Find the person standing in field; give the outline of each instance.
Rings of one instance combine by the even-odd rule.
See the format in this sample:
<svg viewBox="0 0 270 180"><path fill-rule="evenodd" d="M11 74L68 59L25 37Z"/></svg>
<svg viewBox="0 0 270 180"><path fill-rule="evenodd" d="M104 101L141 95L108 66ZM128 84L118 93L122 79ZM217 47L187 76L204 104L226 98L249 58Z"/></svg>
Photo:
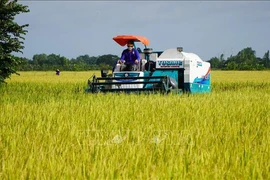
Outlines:
<svg viewBox="0 0 270 180"><path fill-rule="evenodd" d="M60 75L60 70L58 69L56 69L56 75Z"/></svg>

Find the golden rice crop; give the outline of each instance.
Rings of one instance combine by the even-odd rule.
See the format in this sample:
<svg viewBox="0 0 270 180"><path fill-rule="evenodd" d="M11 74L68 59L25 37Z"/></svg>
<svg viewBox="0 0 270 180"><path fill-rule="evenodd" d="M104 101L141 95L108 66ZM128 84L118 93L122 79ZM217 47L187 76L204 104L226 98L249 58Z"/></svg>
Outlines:
<svg viewBox="0 0 270 180"><path fill-rule="evenodd" d="M158 179L270 179L270 172L270 133L269 121L270 117L270 71L212 71L212 92L208 94L180 95L171 94L167 95L155 94L151 95L117 94L87 94L83 91L87 86L87 80L94 72L61 72L61 76L57 76L52 72L21 72L21 76L12 76L7 85L0 86L0 123L1 127L0 146L1 161L0 178L5 179Z"/></svg>

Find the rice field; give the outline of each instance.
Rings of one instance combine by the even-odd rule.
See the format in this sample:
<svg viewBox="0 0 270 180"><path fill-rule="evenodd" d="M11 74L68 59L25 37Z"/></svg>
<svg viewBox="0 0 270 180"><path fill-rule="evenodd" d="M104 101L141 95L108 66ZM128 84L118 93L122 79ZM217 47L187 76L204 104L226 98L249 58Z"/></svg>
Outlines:
<svg viewBox="0 0 270 180"><path fill-rule="evenodd" d="M20 76L14 75L8 80L8 84L0 86L0 157L1 161L0 172L0 179L208 179L270 179L270 71L212 71L212 90L211 94L177 95L172 94L166 95L156 94L152 95L100 94L86 94L84 91L87 86L87 79L94 73L99 76L99 72L63 72L57 77L54 72L20 72Z"/></svg>

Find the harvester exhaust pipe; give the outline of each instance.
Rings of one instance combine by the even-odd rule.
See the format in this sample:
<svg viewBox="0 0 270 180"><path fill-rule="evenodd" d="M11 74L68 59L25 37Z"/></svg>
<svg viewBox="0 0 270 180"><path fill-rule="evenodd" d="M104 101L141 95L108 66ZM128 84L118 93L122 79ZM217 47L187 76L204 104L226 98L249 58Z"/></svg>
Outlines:
<svg viewBox="0 0 270 180"><path fill-rule="evenodd" d="M183 51L183 47L177 47L177 51L182 52Z"/></svg>
<svg viewBox="0 0 270 180"><path fill-rule="evenodd" d="M153 49L151 48L145 48L143 51L145 55L145 60L146 58L148 65L150 61L150 59L149 55L152 54ZM150 64L147 70L150 71Z"/></svg>
<svg viewBox="0 0 270 180"><path fill-rule="evenodd" d="M145 55L146 60L149 61L149 55L152 54L153 49L151 48L145 48L143 51Z"/></svg>

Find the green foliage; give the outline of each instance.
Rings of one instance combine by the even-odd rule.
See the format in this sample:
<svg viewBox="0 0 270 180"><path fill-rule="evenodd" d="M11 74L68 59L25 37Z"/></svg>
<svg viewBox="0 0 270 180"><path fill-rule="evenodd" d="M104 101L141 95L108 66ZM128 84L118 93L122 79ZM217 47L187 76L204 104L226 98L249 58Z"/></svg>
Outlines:
<svg viewBox="0 0 270 180"><path fill-rule="evenodd" d="M232 55L225 60L223 59L224 55L222 54L220 58L214 57L209 60L213 69L232 70L263 70L270 67L267 66L267 63L269 63L269 50L267 55L267 53L266 52L263 59L256 57L256 53L251 47L247 47L242 50L236 55L234 56ZM268 60L267 58L268 56Z"/></svg>
<svg viewBox="0 0 270 180"><path fill-rule="evenodd" d="M209 61L211 65L211 68L214 69L219 69L221 65L221 61L216 57L214 57L209 60Z"/></svg>
<svg viewBox="0 0 270 180"><path fill-rule="evenodd" d="M89 65L95 65L98 57L93 57L95 56L90 57L90 56L86 54L87 55L82 55L78 57L77 57L75 61L80 62L78 63L83 63Z"/></svg>
<svg viewBox="0 0 270 180"><path fill-rule="evenodd" d="M262 60L264 65L266 68L270 68L270 64L269 53L269 49L265 54Z"/></svg>
<svg viewBox="0 0 270 180"><path fill-rule="evenodd" d="M21 36L24 35L28 32L27 31L23 29L28 26L28 24L22 25L17 24L14 20L15 16L21 13L24 13L29 12L28 7L17 3L17 0L10 1L8 0L1 0L0 3L0 83L2 83L13 74L17 74L16 69L16 68L20 61L20 58L17 57L11 54L13 52L21 52L22 54L22 49L24 48L23 43L24 37Z"/></svg>
<svg viewBox="0 0 270 180"><path fill-rule="evenodd" d="M115 55L109 54L96 57L95 56L83 55L79 56L76 58L69 59L63 56L52 54L47 55L45 54L38 54L34 55L32 60L25 58L21 58L22 61L19 66L19 70L22 71L36 70L40 71L49 70L53 70L58 69L68 71L78 71L93 70L108 69L112 69L119 57Z"/></svg>
<svg viewBox="0 0 270 180"><path fill-rule="evenodd" d="M109 54L105 55L103 55L98 57L97 61L97 65L101 66L100 67L106 68L106 67L102 67L106 64L110 66L107 67L108 68L111 69L115 64L118 59L119 61L119 57L115 55Z"/></svg>

